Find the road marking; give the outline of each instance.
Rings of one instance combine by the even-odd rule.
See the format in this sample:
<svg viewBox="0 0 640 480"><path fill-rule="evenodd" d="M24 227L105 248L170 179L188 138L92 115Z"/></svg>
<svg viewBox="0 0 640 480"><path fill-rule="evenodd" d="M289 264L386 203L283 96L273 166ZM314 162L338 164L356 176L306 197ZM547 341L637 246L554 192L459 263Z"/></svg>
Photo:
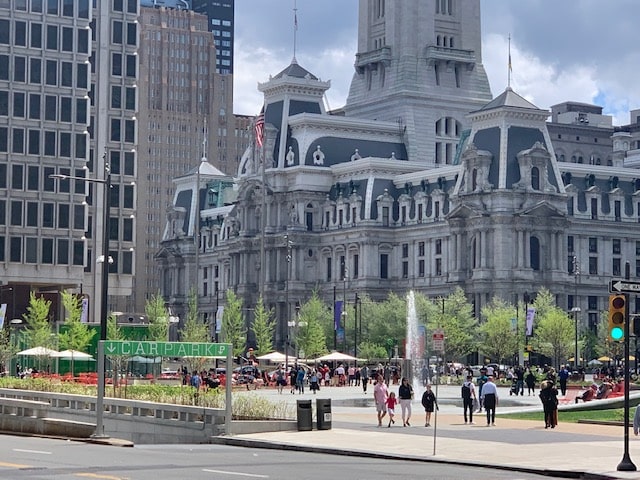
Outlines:
<svg viewBox="0 0 640 480"><path fill-rule="evenodd" d="M32 467L29 465L17 464L5 462L0 462L0 467L17 468L27 468Z"/></svg>
<svg viewBox="0 0 640 480"><path fill-rule="evenodd" d="M13 451L17 452L30 453L37 454L50 455L53 453L51 452L45 451L41 451L25 449L13 449Z"/></svg>
<svg viewBox="0 0 640 480"><path fill-rule="evenodd" d="M123 480L123 477L118 477L109 475L105 475L90 473L79 473L74 475L77 475L75 476L100 479L109 480Z"/></svg>
<svg viewBox="0 0 640 480"><path fill-rule="evenodd" d="M227 471L217 470L207 469L203 469L204 472L215 473L230 475L241 476L249 477L254 478L271 478L267 475L252 474L246 473Z"/></svg>

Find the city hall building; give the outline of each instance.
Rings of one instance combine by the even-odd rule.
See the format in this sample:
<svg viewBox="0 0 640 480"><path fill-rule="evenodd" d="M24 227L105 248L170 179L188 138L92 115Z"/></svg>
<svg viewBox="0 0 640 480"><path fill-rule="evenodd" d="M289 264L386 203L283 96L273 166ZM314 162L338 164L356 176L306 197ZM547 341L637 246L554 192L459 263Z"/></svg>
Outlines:
<svg viewBox="0 0 640 480"><path fill-rule="evenodd" d="M328 304L343 298L352 309L356 294L381 300L390 292L403 295L411 289L432 297L446 296L458 287L465 290L477 316L494 295L515 303L545 287L553 293L561 309L580 308L580 329L595 329L601 311L607 309L608 280L623 275L626 262L630 263L632 276L640 275L640 180L638 143L640 123L615 128L599 106L568 102L552 107L551 112L538 108L509 87L493 98L482 64L479 1L436 1L392 2L361 0L354 76L346 105L340 111L326 112L321 98L330 85L294 61L259 86L264 95L264 138L246 151L236 176L225 176L204 158L196 170L176 179L176 191L157 258L162 271L162 293L175 314L183 318L190 288L197 290L199 309L213 328L216 309L225 304L225 292L230 289L242 298L248 323L260 294L277 315L276 347L282 349L295 308L316 290Z"/></svg>

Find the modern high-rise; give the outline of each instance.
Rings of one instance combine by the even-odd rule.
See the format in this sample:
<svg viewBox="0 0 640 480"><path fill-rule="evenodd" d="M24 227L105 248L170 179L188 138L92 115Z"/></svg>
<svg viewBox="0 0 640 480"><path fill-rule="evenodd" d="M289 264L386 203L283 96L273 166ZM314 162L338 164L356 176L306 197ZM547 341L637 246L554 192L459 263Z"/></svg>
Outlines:
<svg viewBox="0 0 640 480"><path fill-rule="evenodd" d="M139 92L140 123L139 128L138 205L135 235L137 256L133 293L118 310L131 313L143 313L146 300L160 290L158 270L154 261L164 225L166 207L171 203L175 189L172 180L197 167L203 157L209 159L222 170L235 171L237 163L227 156L223 146L234 137L234 118L232 114L232 76L216 74L216 51L211 34L208 29L208 18L191 10L160 7L141 7L140 14L141 35L139 54L140 63Z"/></svg>
<svg viewBox="0 0 640 480"><path fill-rule="evenodd" d="M59 311L59 291L66 288L88 297L88 320L96 321L102 290L101 265L96 262L103 250L103 233L108 227L110 263L109 293L111 301L116 295L128 295L131 291L135 252L133 238L136 197L137 90L138 0L111 0L92 3L88 0L1 0L0 5L0 191L0 261L4 266L0 302L7 304L8 318L22 317L31 291L43 292L54 302L52 314L57 318ZM51 175L63 175L104 181L106 165L110 167L112 186L110 193L111 205L108 226L103 223L105 192L104 184L77 180L55 180Z"/></svg>
<svg viewBox="0 0 640 480"><path fill-rule="evenodd" d="M209 19L209 30L213 33L215 45L217 50L216 65L216 72L223 74L233 74L234 54L234 32L235 28L234 19L234 4L235 0L192 0L192 8L197 12L206 14Z"/></svg>

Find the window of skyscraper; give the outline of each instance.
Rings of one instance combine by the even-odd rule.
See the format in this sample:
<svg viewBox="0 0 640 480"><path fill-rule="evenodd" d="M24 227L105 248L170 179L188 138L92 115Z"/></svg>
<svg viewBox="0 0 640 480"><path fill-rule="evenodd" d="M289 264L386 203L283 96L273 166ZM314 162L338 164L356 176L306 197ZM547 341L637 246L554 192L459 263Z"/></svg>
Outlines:
<svg viewBox="0 0 640 480"><path fill-rule="evenodd" d="M122 44L123 38L123 25L121 21L113 21L112 28L112 43L117 44Z"/></svg>
<svg viewBox="0 0 640 480"><path fill-rule="evenodd" d="M31 23L30 38L30 46L33 48L42 48L42 24L38 23Z"/></svg>
<svg viewBox="0 0 640 480"><path fill-rule="evenodd" d="M42 68L41 63L41 59L32 57L30 60L30 66L29 83L34 84L41 84L41 73L42 75L41 68Z"/></svg>
<svg viewBox="0 0 640 480"><path fill-rule="evenodd" d="M47 0L47 12L48 14L57 15L58 13L58 0Z"/></svg>
<svg viewBox="0 0 640 480"><path fill-rule="evenodd" d="M14 59L14 81L19 82L26 82L26 57L16 56Z"/></svg>
<svg viewBox="0 0 640 480"><path fill-rule="evenodd" d="M43 9L43 0L31 0L31 11L35 13L42 13Z"/></svg>
<svg viewBox="0 0 640 480"><path fill-rule="evenodd" d="M73 85L73 64L69 62L62 62L61 75L61 86L72 87Z"/></svg>
<svg viewBox="0 0 640 480"><path fill-rule="evenodd" d="M87 29L77 29L77 51L80 53L89 53L89 37L88 33L89 33Z"/></svg>
<svg viewBox="0 0 640 480"><path fill-rule="evenodd" d="M68 17L73 17L74 15L74 8L73 10L75 0L63 0L63 16Z"/></svg>
<svg viewBox="0 0 640 480"><path fill-rule="evenodd" d="M72 99L69 97L60 97L60 121L65 122L72 122Z"/></svg>
<svg viewBox="0 0 640 480"><path fill-rule="evenodd" d="M56 131L44 131L44 155L49 156L57 156L56 147ZM65 181L60 181L61 186Z"/></svg>
<svg viewBox="0 0 640 480"><path fill-rule="evenodd" d="M89 18L89 0L78 0L78 16L81 18Z"/></svg>
<svg viewBox="0 0 640 480"><path fill-rule="evenodd" d="M0 44L10 44L10 21L5 19L0 19Z"/></svg>
<svg viewBox="0 0 640 480"><path fill-rule="evenodd" d="M73 28L67 27L62 27L62 51L69 52L73 52Z"/></svg>
<svg viewBox="0 0 640 480"><path fill-rule="evenodd" d="M42 251L41 262L44 264L53 264L53 239L49 238L42 238Z"/></svg>
<svg viewBox="0 0 640 480"><path fill-rule="evenodd" d="M46 48L49 50L58 50L58 27L54 25L48 25L47 27Z"/></svg>
<svg viewBox="0 0 640 480"><path fill-rule="evenodd" d="M15 21L14 24L14 41L15 45L22 46L26 46L26 22L20 21Z"/></svg>
<svg viewBox="0 0 640 480"><path fill-rule="evenodd" d="M69 241L65 239L57 239L57 264L63 265L67 265L69 262Z"/></svg>
<svg viewBox="0 0 640 480"><path fill-rule="evenodd" d="M9 80L9 56L7 55L0 55L0 80Z"/></svg>
<svg viewBox="0 0 640 480"><path fill-rule="evenodd" d="M5 90L0 90L0 116L8 116L9 114L9 92Z"/></svg>

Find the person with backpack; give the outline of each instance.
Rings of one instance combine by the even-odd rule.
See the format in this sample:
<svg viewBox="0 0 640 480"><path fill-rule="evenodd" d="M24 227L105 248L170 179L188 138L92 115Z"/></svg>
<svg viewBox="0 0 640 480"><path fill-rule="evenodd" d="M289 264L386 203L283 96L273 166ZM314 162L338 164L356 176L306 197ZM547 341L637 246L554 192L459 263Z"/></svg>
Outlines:
<svg viewBox="0 0 640 480"><path fill-rule="evenodd" d="M478 393L480 398L479 403L479 408L477 412L477 413L481 413L483 408L483 399L484 397L482 395L483 385L488 382L487 369L483 367L480 371L480 376L478 377L477 382L479 392Z"/></svg>
<svg viewBox="0 0 640 480"><path fill-rule="evenodd" d="M464 420L465 426L468 422L467 423L467 419L469 420L469 424L473 425L473 413L474 407L473 405L476 398L475 386L472 380L473 379L472 375L468 375L466 379L461 388L461 395L463 402ZM467 409L469 414L469 417L467 417Z"/></svg>
<svg viewBox="0 0 640 480"><path fill-rule="evenodd" d="M280 367L276 372L276 382L279 395L280 394L282 394L283 390L284 387L287 383L284 372Z"/></svg>

